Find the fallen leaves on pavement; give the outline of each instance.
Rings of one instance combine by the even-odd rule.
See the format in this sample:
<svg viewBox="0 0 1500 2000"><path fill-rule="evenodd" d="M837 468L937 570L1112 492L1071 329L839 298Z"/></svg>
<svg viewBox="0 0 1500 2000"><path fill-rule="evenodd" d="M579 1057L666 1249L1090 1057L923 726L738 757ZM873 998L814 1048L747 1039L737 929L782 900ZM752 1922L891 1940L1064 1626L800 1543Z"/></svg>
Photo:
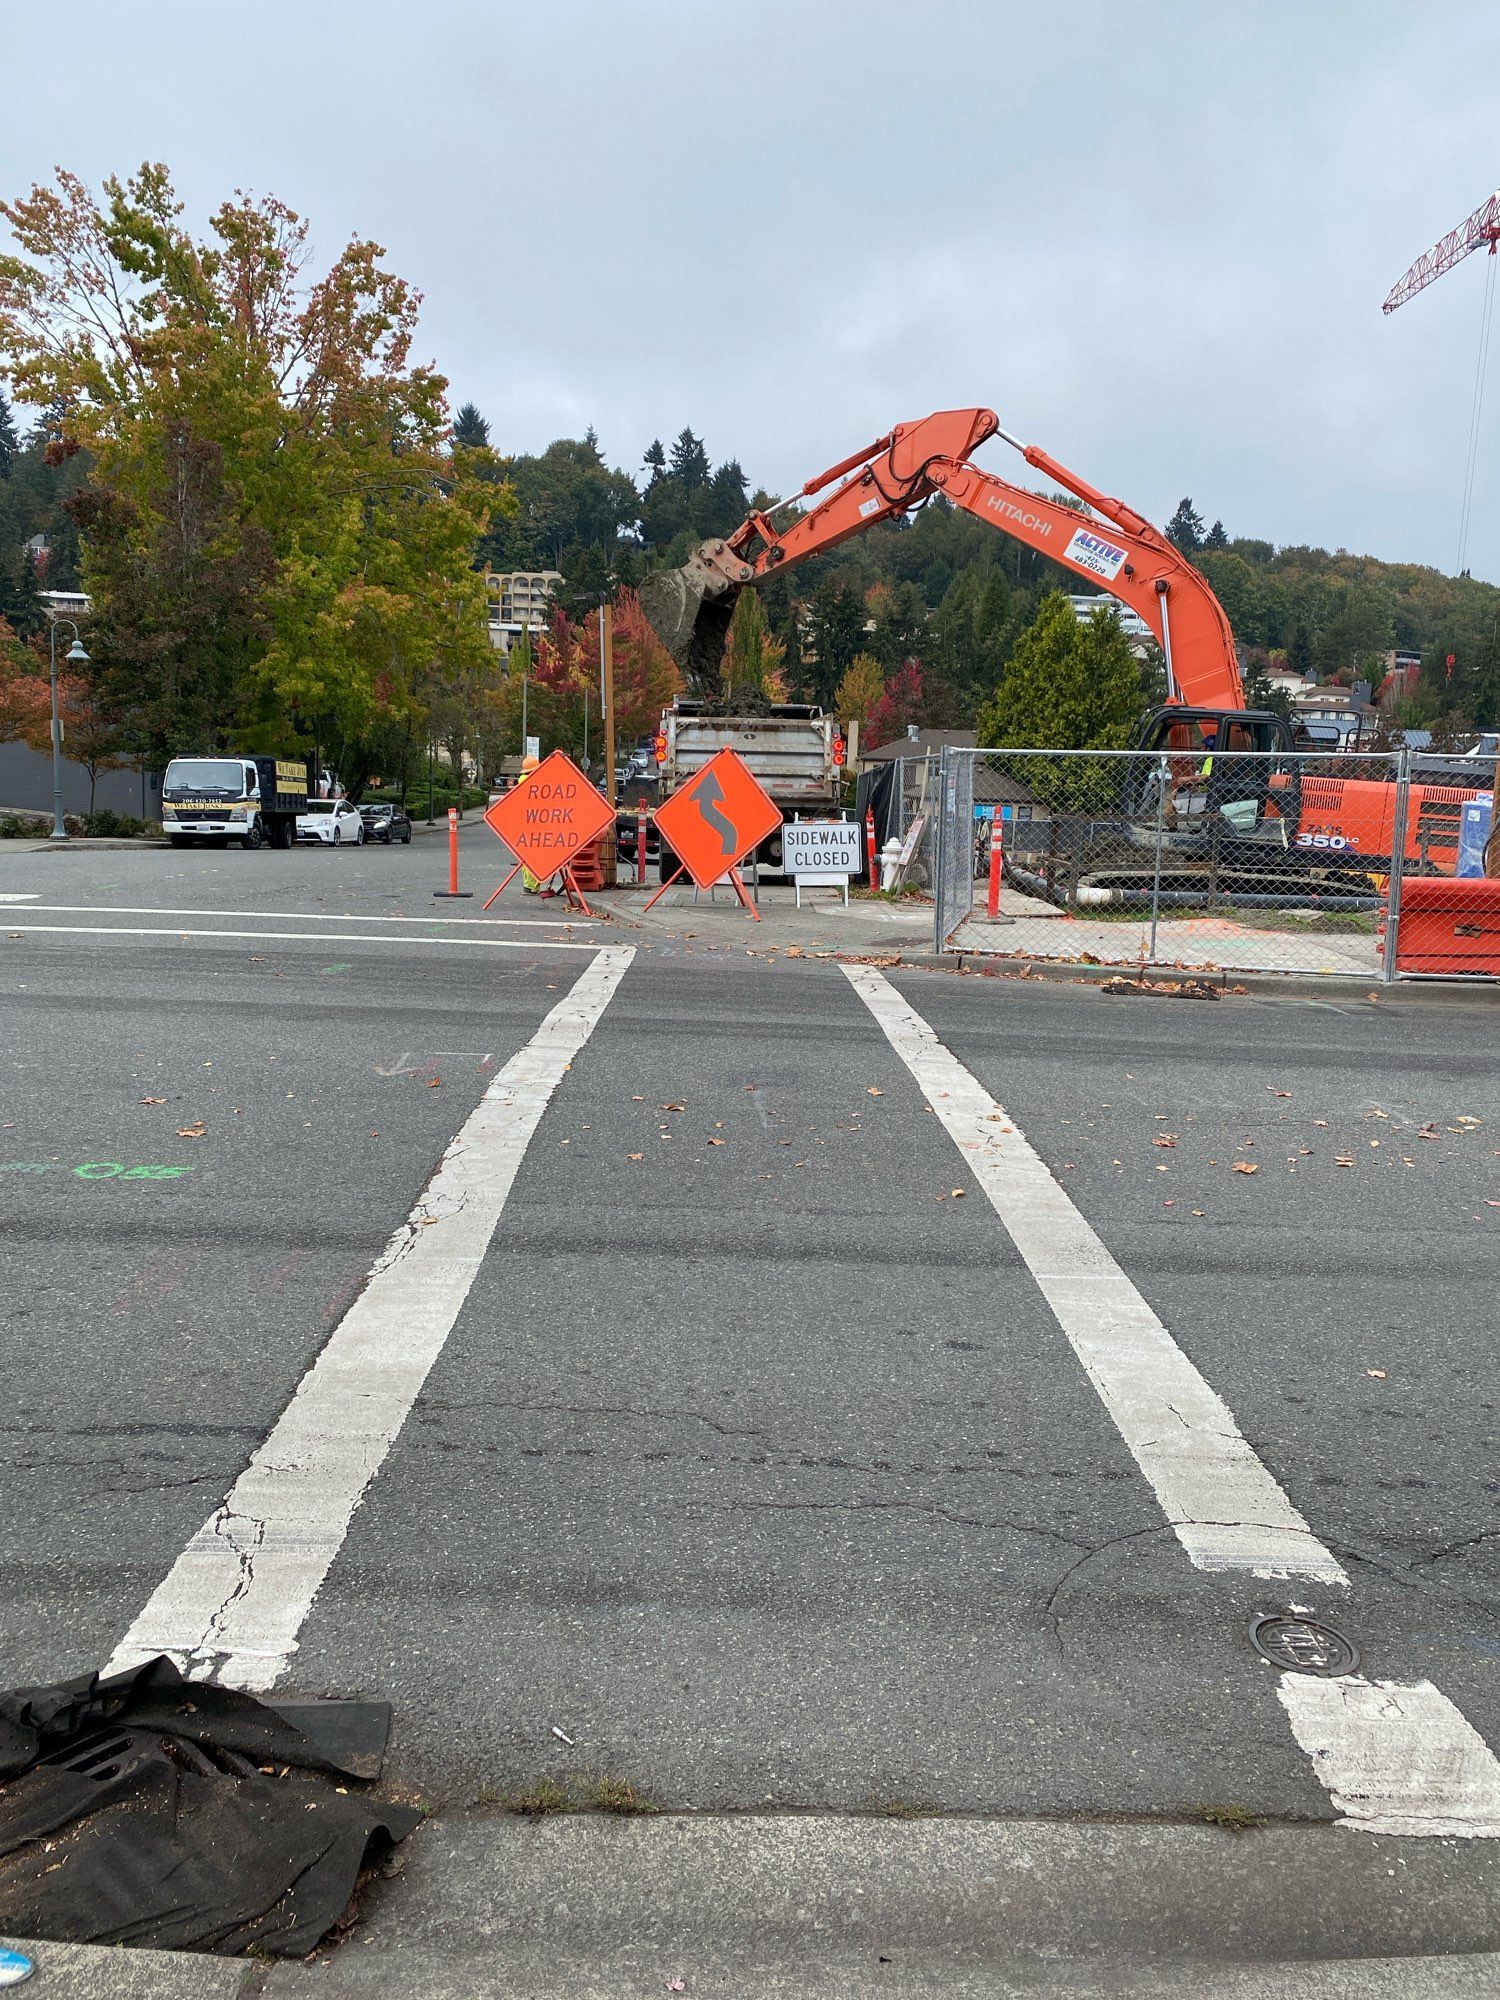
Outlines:
<svg viewBox="0 0 1500 2000"><path fill-rule="evenodd" d="M1259 1164L1243 1161L1235 1161L1232 1166L1232 1172L1248 1175L1257 1173L1259 1169Z"/></svg>
<svg viewBox="0 0 1500 2000"><path fill-rule="evenodd" d="M160 1105L166 1102L165 1098L159 1097L145 1097L140 1100L141 1105Z"/></svg>
<svg viewBox="0 0 1500 2000"><path fill-rule="evenodd" d="M177 1129L177 1136L192 1139L201 1138L206 1135L206 1128L201 1118L193 1125Z"/></svg>

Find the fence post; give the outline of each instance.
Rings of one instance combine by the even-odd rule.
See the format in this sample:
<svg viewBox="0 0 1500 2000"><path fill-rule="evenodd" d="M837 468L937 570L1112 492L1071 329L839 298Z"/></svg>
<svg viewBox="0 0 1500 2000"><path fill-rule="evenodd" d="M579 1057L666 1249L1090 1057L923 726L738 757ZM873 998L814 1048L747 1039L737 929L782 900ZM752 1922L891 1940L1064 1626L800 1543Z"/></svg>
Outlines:
<svg viewBox="0 0 1500 2000"><path fill-rule="evenodd" d="M1158 772L1154 862L1149 951L1149 960L1154 964L1156 960L1165 805L1166 795L1170 782L1170 771L1167 759L1162 757Z"/></svg>
<svg viewBox="0 0 1500 2000"><path fill-rule="evenodd" d="M934 813L932 878L934 891L935 948L939 953L945 949L946 860L950 835L946 805L946 792L951 745L939 746L937 794L933 809Z"/></svg>
<svg viewBox="0 0 1500 2000"><path fill-rule="evenodd" d="M1396 793L1393 812L1391 864L1388 883L1385 936L1380 977L1383 983L1393 984L1398 977L1397 967L1402 883L1405 863L1408 825L1411 751L1404 747L1398 752L1395 782Z"/></svg>

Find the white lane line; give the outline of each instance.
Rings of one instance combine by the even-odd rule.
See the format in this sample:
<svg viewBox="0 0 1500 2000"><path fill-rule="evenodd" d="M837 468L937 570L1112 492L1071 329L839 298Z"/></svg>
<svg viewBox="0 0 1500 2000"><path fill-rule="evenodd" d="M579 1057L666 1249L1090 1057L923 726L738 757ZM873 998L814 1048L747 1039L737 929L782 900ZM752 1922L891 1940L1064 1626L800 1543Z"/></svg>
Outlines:
<svg viewBox="0 0 1500 2000"><path fill-rule="evenodd" d="M556 919L500 917L370 915L317 912L207 909L184 909L156 906L53 905L28 898L39 912L70 914L109 915L120 914L250 918L271 921L344 922L371 922L383 924L458 924L494 927L583 928L600 921L595 919L569 917ZM21 897L0 895L0 903L21 901Z"/></svg>
<svg viewBox="0 0 1500 2000"><path fill-rule="evenodd" d="M389 1450L456 1321L500 1219L525 1152L567 1067L589 1038L635 954L628 948L603 948L522 1049L503 1067L451 1144L408 1219L391 1238L365 1285L223 1503L197 1532L114 1651L107 1673L164 1652L194 1677L263 1692L275 1684L296 1648L299 1631L347 1532L349 1521Z"/></svg>
<svg viewBox="0 0 1500 2000"><path fill-rule="evenodd" d="M1207 1571L1247 1570L1263 1578L1299 1577L1344 1586L1348 1577L1241 1435L1230 1411L1189 1360L1009 1116L875 968L844 964L846 974L956 1143L1019 1251L1194 1566Z"/></svg>
<svg viewBox="0 0 1500 2000"><path fill-rule="evenodd" d="M488 936L478 937L420 936L397 934L322 933L313 931L292 932L165 927L38 924L0 917L0 927L13 934L32 933L185 939L194 938L336 943L367 942L402 946L447 947L465 946L489 949L599 951L597 941L520 940Z"/></svg>
<svg viewBox="0 0 1500 2000"><path fill-rule="evenodd" d="M1338 1825L1366 1833L1423 1836L1500 1837L1500 1762L1458 1709L1436 1686L1425 1680L1410 1684L1370 1681L1357 1675L1334 1680L1285 1672L1276 1688L1297 1740L1342 1816Z"/></svg>
<svg viewBox="0 0 1500 2000"><path fill-rule="evenodd" d="M39 907L51 907L39 904L40 892L15 892L0 894L0 904L13 904L25 902L37 903Z"/></svg>

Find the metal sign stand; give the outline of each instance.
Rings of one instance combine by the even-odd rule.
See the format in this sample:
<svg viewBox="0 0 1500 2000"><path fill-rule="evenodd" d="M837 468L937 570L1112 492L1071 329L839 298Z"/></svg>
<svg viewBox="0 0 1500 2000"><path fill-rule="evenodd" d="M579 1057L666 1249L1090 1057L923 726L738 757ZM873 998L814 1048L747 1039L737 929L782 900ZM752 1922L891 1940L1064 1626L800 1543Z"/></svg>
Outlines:
<svg viewBox="0 0 1500 2000"><path fill-rule="evenodd" d="M725 876L717 879L727 879L733 888L739 901L754 921L761 921L760 915L747 893L737 866L728 869ZM663 883L643 907L642 914L648 912L670 887L688 874L687 869L681 865ZM718 884L710 883L710 890ZM695 891L699 886L694 882Z"/></svg>
<svg viewBox="0 0 1500 2000"><path fill-rule="evenodd" d="M576 907L591 918L594 914L587 904L583 892L577 882L570 864L558 871L563 882L565 894L570 907ZM482 906L482 910L486 912L525 865L518 861Z"/></svg>

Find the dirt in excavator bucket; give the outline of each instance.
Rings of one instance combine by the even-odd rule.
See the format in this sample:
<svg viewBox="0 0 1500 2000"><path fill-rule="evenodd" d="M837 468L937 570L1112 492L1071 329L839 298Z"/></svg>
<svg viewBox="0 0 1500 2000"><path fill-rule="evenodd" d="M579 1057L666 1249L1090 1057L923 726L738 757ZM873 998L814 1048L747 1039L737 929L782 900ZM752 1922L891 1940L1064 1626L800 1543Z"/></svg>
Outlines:
<svg viewBox="0 0 1500 2000"><path fill-rule="evenodd" d="M722 686L722 662L728 631L740 589L692 558L680 568L655 572L642 581L637 595L647 619L694 689L714 693Z"/></svg>

